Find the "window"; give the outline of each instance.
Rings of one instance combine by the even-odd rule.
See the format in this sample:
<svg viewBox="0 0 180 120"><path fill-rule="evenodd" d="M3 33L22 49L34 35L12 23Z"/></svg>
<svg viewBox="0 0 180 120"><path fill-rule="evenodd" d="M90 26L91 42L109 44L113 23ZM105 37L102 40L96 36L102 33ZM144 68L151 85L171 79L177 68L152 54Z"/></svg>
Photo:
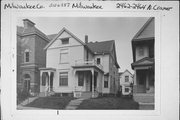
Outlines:
<svg viewBox="0 0 180 120"><path fill-rule="evenodd" d="M125 92L129 92L129 88L125 88Z"/></svg>
<svg viewBox="0 0 180 120"><path fill-rule="evenodd" d="M60 52L60 63L68 63L68 49L62 49Z"/></svg>
<svg viewBox="0 0 180 120"><path fill-rule="evenodd" d="M61 74L60 72L59 79L59 86L68 86L68 72L62 72Z"/></svg>
<svg viewBox="0 0 180 120"><path fill-rule="evenodd" d="M104 88L108 88L108 76L104 76Z"/></svg>
<svg viewBox="0 0 180 120"><path fill-rule="evenodd" d="M101 59L99 58L97 58L97 64L101 64Z"/></svg>
<svg viewBox="0 0 180 120"><path fill-rule="evenodd" d="M46 80L47 74L43 72L42 77L42 84L41 82L42 86L44 86L46 85Z"/></svg>
<svg viewBox="0 0 180 120"><path fill-rule="evenodd" d="M84 74L83 73L79 73L78 76L78 86L83 86L84 84Z"/></svg>
<svg viewBox="0 0 180 120"><path fill-rule="evenodd" d="M139 47L139 56L143 56L144 54L144 52L143 47Z"/></svg>
<svg viewBox="0 0 180 120"><path fill-rule="evenodd" d="M61 39L63 46L65 44L69 44L69 38L63 38Z"/></svg>
<svg viewBox="0 0 180 120"><path fill-rule="evenodd" d="M129 76L125 76L125 82L129 82Z"/></svg>
<svg viewBox="0 0 180 120"><path fill-rule="evenodd" d="M25 56L24 54L25 58L25 62L29 62L30 60L30 51L29 50L25 50Z"/></svg>

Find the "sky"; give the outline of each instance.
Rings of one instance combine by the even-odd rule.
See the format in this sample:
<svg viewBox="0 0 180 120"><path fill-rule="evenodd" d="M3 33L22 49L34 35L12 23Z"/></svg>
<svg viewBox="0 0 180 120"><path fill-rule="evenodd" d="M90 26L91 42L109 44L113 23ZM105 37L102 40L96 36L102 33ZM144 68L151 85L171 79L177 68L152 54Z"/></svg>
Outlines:
<svg viewBox="0 0 180 120"><path fill-rule="evenodd" d="M116 50L117 61L120 67L119 72L124 72L127 68L131 73L135 73L134 72L131 68L131 64L133 61L133 59L131 41L135 35L145 23L148 19L149 18L143 17L57 17L59 18L53 17L33 17L29 18L26 19L28 19L35 23L36 28L37 28L47 35L52 34L56 34L64 27L68 29L71 32L77 37L83 41L84 41L85 37L85 35L89 35L88 36L89 43L91 41L95 42L96 41L100 41L115 40ZM23 26L23 21L21 20L25 18L20 18L16 21L18 26Z"/></svg>

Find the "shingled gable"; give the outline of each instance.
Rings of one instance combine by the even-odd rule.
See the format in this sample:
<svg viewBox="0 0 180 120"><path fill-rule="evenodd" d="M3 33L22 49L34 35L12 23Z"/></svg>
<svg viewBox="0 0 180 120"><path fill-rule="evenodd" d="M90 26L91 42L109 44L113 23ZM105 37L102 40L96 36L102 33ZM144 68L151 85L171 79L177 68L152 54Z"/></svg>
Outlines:
<svg viewBox="0 0 180 120"><path fill-rule="evenodd" d="M50 36L50 37L54 37L51 41L51 42L49 42L49 44L46 45L46 47L44 48L45 50L48 49L50 45L52 45L56 40L65 31L66 32L73 37L74 39L76 39L78 42L85 46L85 43L81 41L81 40L78 38L72 33L64 27L56 36L54 35L54 36ZM55 37L54 36L55 36Z"/></svg>
<svg viewBox="0 0 180 120"><path fill-rule="evenodd" d="M147 21L137 33L133 38L131 42L132 46L133 58L134 63L135 61L135 53L136 55L135 50L135 44L144 42L143 43L147 42L146 43L154 41L154 18L152 17L153 18L149 18Z"/></svg>
<svg viewBox="0 0 180 120"><path fill-rule="evenodd" d="M132 41L135 41L148 40L154 39L154 18L152 17L153 18L149 18L147 21L137 33L133 38Z"/></svg>

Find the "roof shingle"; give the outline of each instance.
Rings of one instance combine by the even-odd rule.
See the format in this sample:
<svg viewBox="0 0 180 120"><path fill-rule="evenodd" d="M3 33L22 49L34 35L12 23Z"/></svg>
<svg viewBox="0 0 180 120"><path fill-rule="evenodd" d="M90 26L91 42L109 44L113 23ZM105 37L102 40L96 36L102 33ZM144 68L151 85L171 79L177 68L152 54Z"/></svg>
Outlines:
<svg viewBox="0 0 180 120"><path fill-rule="evenodd" d="M114 40L109 40L109 41L95 42L90 42L86 44L92 51L93 52L96 54L97 54L100 53L98 54L103 53L110 53L112 46L114 42Z"/></svg>

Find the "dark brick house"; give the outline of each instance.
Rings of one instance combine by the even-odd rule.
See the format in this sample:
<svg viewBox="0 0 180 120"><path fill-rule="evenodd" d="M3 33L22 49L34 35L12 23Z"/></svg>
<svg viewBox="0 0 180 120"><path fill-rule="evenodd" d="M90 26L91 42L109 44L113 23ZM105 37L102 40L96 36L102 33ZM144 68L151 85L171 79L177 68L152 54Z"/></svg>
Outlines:
<svg viewBox="0 0 180 120"><path fill-rule="evenodd" d="M39 68L41 67L45 67L46 63L46 54L43 48L49 43L49 40L47 36L35 27L35 23L34 23L28 19L25 19L23 20L24 26L22 27L17 26L17 86L18 90L23 90L30 91L30 89L32 93L38 93L40 89L39 87L40 73Z"/></svg>

